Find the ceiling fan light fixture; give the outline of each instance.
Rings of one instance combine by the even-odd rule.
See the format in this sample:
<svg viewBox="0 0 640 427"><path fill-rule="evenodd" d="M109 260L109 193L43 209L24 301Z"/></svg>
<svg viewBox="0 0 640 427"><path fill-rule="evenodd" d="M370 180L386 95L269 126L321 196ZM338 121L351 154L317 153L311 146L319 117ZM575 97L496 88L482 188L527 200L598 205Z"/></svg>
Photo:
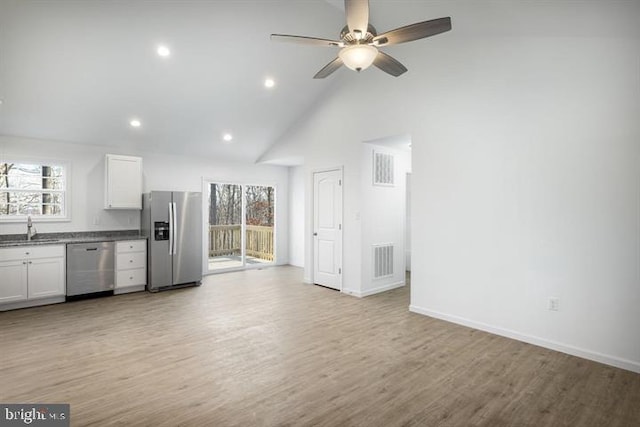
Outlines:
<svg viewBox="0 0 640 427"><path fill-rule="evenodd" d="M367 68L372 65L378 54L378 50L373 46L362 44L355 44L343 48L339 53L339 57L348 68L358 72Z"/></svg>

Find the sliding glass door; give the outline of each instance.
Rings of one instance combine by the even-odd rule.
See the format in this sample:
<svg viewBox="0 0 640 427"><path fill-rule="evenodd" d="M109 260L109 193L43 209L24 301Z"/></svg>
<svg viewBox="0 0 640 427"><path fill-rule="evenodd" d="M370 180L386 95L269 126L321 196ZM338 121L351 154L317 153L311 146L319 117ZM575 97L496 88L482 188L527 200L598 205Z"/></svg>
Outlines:
<svg viewBox="0 0 640 427"><path fill-rule="evenodd" d="M271 186L233 184L210 182L208 186L209 193L208 202L209 209L208 242L208 261L209 271L220 271L244 268L250 266L273 263L275 259L274 243L275 239L274 231L275 201L275 188Z"/></svg>
<svg viewBox="0 0 640 427"><path fill-rule="evenodd" d="M274 261L274 205L275 189L272 187L258 186L245 186L245 245L246 262L250 264L260 264L269 263Z"/></svg>
<svg viewBox="0 0 640 427"><path fill-rule="evenodd" d="M209 187L209 225L208 230L209 252L209 269L221 269L243 267L242 250L242 189L240 185L211 183Z"/></svg>

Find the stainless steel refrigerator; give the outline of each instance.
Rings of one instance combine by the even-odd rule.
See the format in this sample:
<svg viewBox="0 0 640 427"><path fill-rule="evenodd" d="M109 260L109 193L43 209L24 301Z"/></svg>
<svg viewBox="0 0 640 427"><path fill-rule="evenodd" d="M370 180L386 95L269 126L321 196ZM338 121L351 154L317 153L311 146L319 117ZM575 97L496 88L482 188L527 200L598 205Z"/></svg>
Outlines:
<svg viewBox="0 0 640 427"><path fill-rule="evenodd" d="M141 215L141 233L148 238L148 280L147 289L152 292L190 284L199 284L202 278L202 195L198 192L153 191L143 195L143 207Z"/></svg>

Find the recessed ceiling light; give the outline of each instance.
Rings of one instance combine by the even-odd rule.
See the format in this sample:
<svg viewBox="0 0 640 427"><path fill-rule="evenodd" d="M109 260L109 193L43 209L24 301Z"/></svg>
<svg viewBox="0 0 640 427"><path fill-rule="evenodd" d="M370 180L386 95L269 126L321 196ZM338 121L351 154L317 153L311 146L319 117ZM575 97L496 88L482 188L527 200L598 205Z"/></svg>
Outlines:
<svg viewBox="0 0 640 427"><path fill-rule="evenodd" d="M271 78L266 78L264 82L265 87L268 88L273 88L275 85L275 81Z"/></svg>
<svg viewBox="0 0 640 427"><path fill-rule="evenodd" d="M225 133L223 136L223 140L226 142L231 142L233 140L233 136L229 133Z"/></svg>
<svg viewBox="0 0 640 427"><path fill-rule="evenodd" d="M157 48L157 54L162 57L166 57L170 56L171 52L169 48L167 46L163 45L159 45Z"/></svg>
<svg viewBox="0 0 640 427"><path fill-rule="evenodd" d="M135 128L137 128L141 126L141 124L140 120L136 119L132 119L130 122L130 125Z"/></svg>

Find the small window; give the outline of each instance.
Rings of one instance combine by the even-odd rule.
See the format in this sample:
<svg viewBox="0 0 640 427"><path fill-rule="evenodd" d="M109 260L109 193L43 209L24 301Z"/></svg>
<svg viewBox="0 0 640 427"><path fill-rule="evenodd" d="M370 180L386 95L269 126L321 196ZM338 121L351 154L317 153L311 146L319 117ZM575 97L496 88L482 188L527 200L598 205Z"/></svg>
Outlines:
<svg viewBox="0 0 640 427"><path fill-rule="evenodd" d="M29 215L35 219L50 220L62 220L67 218L67 186L66 167L58 164L23 163L15 162L0 162L0 221L17 221L25 219Z"/></svg>

